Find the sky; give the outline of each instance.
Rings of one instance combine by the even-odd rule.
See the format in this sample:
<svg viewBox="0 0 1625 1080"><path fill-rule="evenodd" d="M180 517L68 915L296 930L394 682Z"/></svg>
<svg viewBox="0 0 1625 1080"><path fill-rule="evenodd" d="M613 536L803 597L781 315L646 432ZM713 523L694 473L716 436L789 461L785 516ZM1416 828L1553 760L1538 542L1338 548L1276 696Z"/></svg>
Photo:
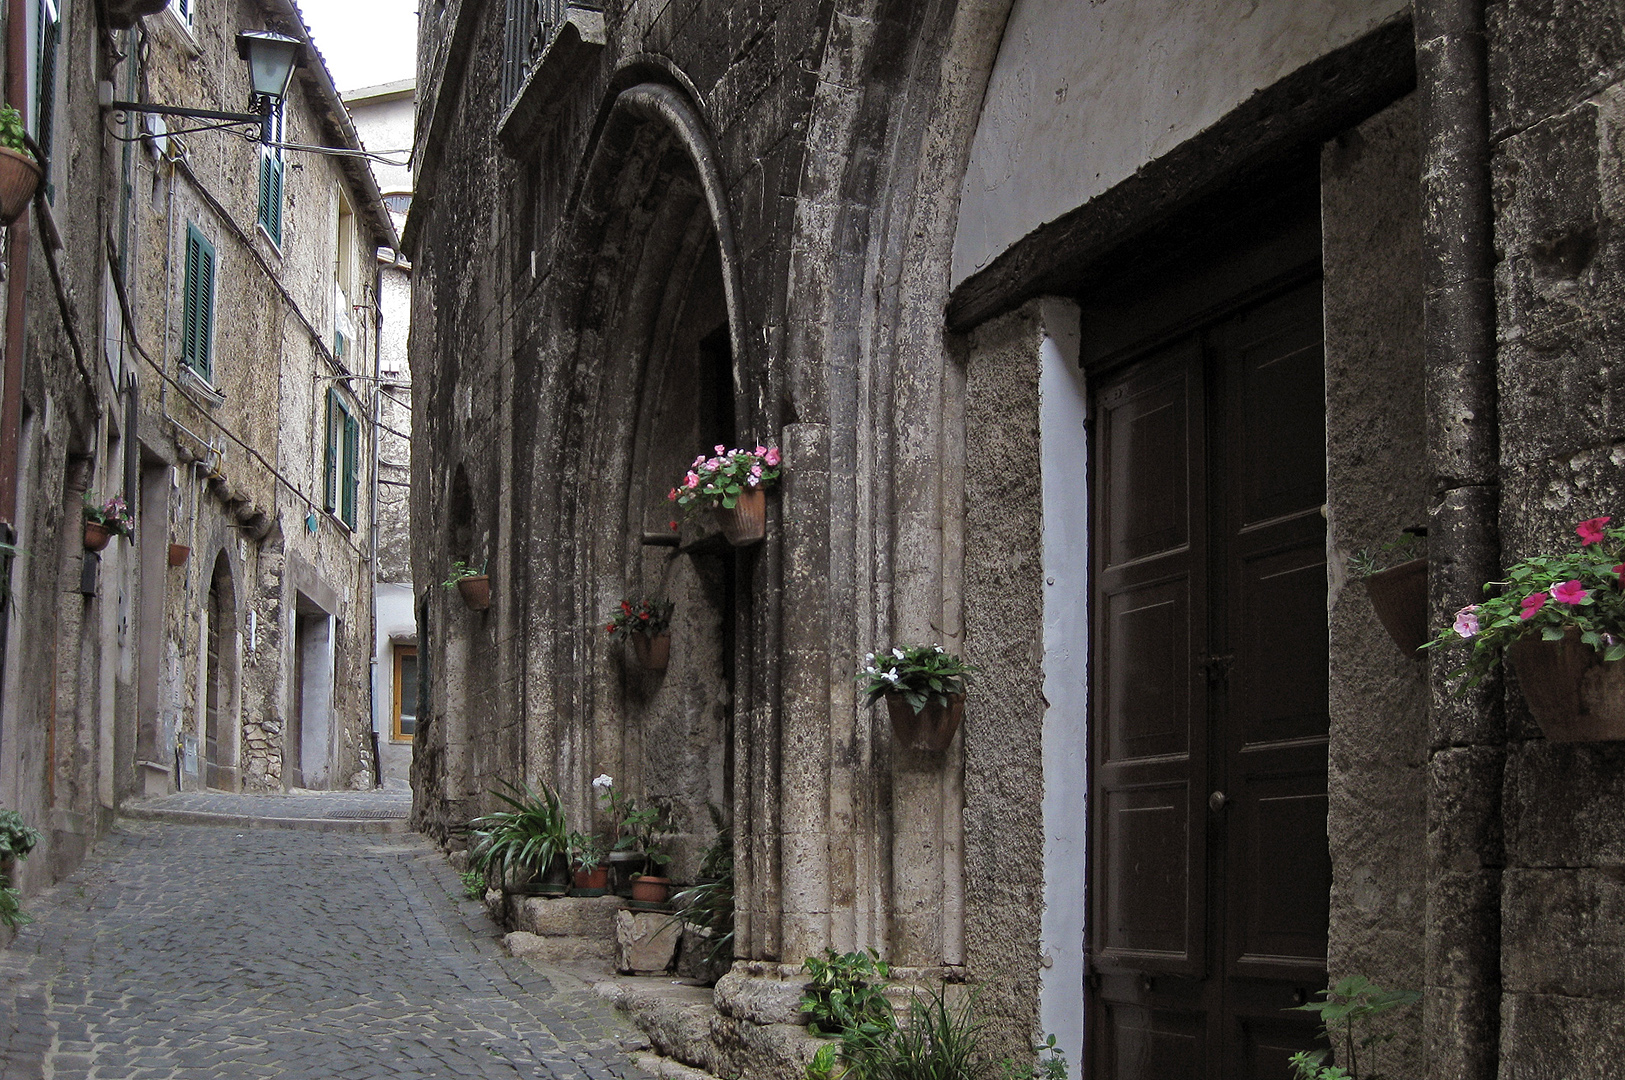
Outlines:
<svg viewBox="0 0 1625 1080"><path fill-rule="evenodd" d="M339 92L343 92L409 78L414 75L418 0L299 0L299 7L318 49L323 55Z"/></svg>

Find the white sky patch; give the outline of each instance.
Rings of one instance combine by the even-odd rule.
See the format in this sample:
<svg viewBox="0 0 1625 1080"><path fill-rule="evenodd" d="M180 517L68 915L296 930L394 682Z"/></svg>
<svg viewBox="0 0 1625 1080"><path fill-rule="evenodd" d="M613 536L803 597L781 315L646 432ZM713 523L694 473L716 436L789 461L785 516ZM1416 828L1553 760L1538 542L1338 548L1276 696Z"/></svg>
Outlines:
<svg viewBox="0 0 1625 1080"><path fill-rule="evenodd" d="M317 48L321 51L338 89L342 92L411 78L415 73L418 0L300 0L299 6Z"/></svg>

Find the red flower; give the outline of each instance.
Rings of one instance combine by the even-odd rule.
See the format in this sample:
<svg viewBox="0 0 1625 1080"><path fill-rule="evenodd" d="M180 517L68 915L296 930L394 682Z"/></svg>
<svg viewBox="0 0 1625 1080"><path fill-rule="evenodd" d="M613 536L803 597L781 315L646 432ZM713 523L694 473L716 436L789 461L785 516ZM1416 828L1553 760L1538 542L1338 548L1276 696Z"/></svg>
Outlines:
<svg viewBox="0 0 1625 1080"><path fill-rule="evenodd" d="M1520 619L1527 620L1533 617L1549 599L1549 594L1545 592L1534 592L1522 600Z"/></svg>
<svg viewBox="0 0 1625 1080"><path fill-rule="evenodd" d="M678 488L673 487L669 492L667 497L669 501L675 501L678 497Z"/></svg>
<svg viewBox="0 0 1625 1080"><path fill-rule="evenodd" d="M1584 545L1599 543L1604 539L1604 528L1612 519L1608 516L1601 516L1579 523L1576 527L1576 532Z"/></svg>
<svg viewBox="0 0 1625 1080"><path fill-rule="evenodd" d="M677 531L679 528L679 523L674 520L669 522L670 527L673 531Z"/></svg>
<svg viewBox="0 0 1625 1080"><path fill-rule="evenodd" d="M606 632L613 633L616 628L613 623L605 626Z"/></svg>
<svg viewBox="0 0 1625 1080"><path fill-rule="evenodd" d="M632 614L632 609L629 603L623 600L621 604L622 611L628 615Z"/></svg>
<svg viewBox="0 0 1625 1080"><path fill-rule="evenodd" d="M1557 602L1570 605L1580 604L1588 595L1588 591L1582 588L1579 579L1574 579L1554 587L1552 595Z"/></svg>
<svg viewBox="0 0 1625 1080"><path fill-rule="evenodd" d="M640 612L638 616L639 620L648 620L650 617L650 613L646 612Z"/></svg>
<svg viewBox="0 0 1625 1080"><path fill-rule="evenodd" d="M1613 567L1613 572L1618 580L1622 589L1625 589L1625 563L1621 563Z"/></svg>

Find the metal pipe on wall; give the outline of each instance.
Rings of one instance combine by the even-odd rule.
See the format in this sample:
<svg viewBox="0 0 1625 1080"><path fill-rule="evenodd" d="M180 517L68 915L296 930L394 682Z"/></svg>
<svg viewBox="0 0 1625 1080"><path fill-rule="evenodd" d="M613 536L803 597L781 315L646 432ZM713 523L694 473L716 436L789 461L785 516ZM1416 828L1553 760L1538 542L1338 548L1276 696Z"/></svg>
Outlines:
<svg viewBox="0 0 1625 1080"><path fill-rule="evenodd" d="M1416 0L1415 22L1418 87L1422 100L1424 231L1424 311L1428 457L1434 500L1429 537L1430 612L1434 625L1448 625L1453 612L1479 598L1479 585L1499 575L1499 444L1485 0ZM1427 1077L1459 1080L1491 1080L1498 1074L1501 989L1500 892L1505 857L1501 831L1501 793L1506 737L1499 680L1488 680L1462 697L1453 694L1447 672L1456 665L1436 652L1430 661L1427 827L1428 885L1424 1022Z"/></svg>

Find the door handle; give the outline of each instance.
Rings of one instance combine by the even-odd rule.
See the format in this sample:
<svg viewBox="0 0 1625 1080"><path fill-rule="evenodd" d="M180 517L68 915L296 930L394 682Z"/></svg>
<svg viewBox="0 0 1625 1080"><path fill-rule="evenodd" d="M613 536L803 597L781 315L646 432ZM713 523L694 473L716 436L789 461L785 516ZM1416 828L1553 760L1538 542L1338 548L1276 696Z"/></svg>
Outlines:
<svg viewBox="0 0 1625 1080"><path fill-rule="evenodd" d="M1225 809L1228 804L1227 796L1221 791L1213 791L1208 798L1208 804L1211 811L1217 813Z"/></svg>

